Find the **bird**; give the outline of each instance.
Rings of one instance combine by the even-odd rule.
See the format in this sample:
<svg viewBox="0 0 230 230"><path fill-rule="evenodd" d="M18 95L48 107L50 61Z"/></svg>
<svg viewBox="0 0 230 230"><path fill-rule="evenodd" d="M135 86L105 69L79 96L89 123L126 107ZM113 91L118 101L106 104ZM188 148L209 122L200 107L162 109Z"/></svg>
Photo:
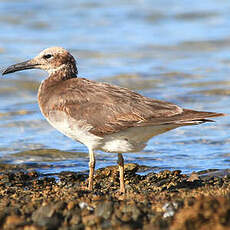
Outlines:
<svg viewBox="0 0 230 230"><path fill-rule="evenodd" d="M96 162L94 152L100 150L105 152L118 154L118 163L120 186L120 192L125 194L124 169L124 159L122 154L124 153L141 151L152 137L182 126L195 125L207 122L212 122L209 118L222 116L226 115L222 113L199 111L184 108L172 103L147 97L125 88L107 83L94 81L79 77L75 58L65 49L61 47L51 47L42 51L35 57L27 61L12 65L5 69L1 74L4 75L19 71L30 69L40 69L48 72L48 77L41 82L38 91L38 102L41 112L50 124L59 131L68 137L83 144L88 148L89 156L89 167L88 190L93 192L93 179Z"/></svg>

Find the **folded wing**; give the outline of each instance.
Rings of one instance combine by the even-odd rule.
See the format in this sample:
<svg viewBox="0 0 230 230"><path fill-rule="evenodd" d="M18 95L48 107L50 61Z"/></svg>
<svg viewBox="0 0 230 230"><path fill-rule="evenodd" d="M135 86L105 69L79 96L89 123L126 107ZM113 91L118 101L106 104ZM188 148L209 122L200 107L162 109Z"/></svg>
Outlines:
<svg viewBox="0 0 230 230"><path fill-rule="evenodd" d="M93 128L89 131L97 136L102 136L120 131L132 127L161 125L168 124L175 124L179 126L204 122L212 120L205 119L212 117L223 116L223 114L218 113L194 111L193 110L183 109L174 104L149 98L124 88L104 83L99 83L80 78L72 79L70 81L78 81L78 84L67 81L65 86L62 82L62 95L59 95L58 103L52 106L52 110L62 110L73 118L78 121L80 120L84 121ZM66 97L61 97L64 93Z"/></svg>

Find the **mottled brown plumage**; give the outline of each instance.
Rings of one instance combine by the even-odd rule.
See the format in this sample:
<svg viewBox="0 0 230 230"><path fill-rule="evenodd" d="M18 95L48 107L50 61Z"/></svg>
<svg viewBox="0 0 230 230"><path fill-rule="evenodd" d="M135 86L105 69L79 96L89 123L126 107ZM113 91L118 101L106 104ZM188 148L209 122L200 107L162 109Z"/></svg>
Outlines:
<svg viewBox="0 0 230 230"><path fill-rule="evenodd" d="M26 69L38 68L48 71L49 77L43 81L39 88L38 97L39 106L43 114L50 123L52 125L67 136L84 144L89 148L90 160L89 189L92 190L93 186L93 176L95 164L94 151L98 149L108 152L118 152L118 163L120 174L120 188L121 192L125 192L124 179L124 161L121 153L128 152L138 151L144 148L147 141L152 137L178 127L186 125L194 125L210 121L208 118L222 116L225 114L219 113L207 112L184 109L174 104L145 97L128 89L104 83L100 83L82 78L77 78L77 69L75 60L71 54L63 48L57 47L52 47L43 51L37 56L29 61L10 66L2 74L6 74Z"/></svg>
<svg viewBox="0 0 230 230"><path fill-rule="evenodd" d="M183 109L174 104L145 97L127 89L105 83L100 83L81 78L73 78L63 82L53 82L51 78L46 80L39 91L39 103L45 116L48 116L50 111L55 110L60 110L66 113L71 117L77 120L86 120L93 128L89 131L95 135L102 136L118 132L125 129L133 127L149 126L170 124L185 125L189 123L211 121L206 119L212 117L222 116L222 114L209 112L203 112ZM55 89L55 94L53 93Z"/></svg>

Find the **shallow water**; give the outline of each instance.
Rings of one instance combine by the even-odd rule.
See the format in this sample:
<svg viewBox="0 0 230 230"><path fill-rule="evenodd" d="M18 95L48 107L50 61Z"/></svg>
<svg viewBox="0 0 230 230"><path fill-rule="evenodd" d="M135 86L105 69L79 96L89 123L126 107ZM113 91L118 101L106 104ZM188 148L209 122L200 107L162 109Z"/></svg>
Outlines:
<svg viewBox="0 0 230 230"><path fill-rule="evenodd" d="M186 1L157 0L153 1L142 0L98 1L51 1L0 0L0 67L3 68L11 64L26 60L35 55L41 50L50 46L62 46L70 50L77 59L80 76L95 80L109 82L130 88L147 96L169 101L187 108L202 110L230 113L230 4L226 1L215 0L193 1L192 5ZM49 173L65 170L82 171L88 169L88 156L86 147L67 138L52 128L43 118L38 108L36 96L39 83L47 74L41 71L35 70L14 73L1 79L0 90L0 154L2 162L11 163L24 163L36 165L48 165L39 170ZM141 153L124 154L126 162L138 163L149 166L151 170L172 169L181 169L184 173L211 168L224 169L230 166L230 132L229 117L218 118L216 123L212 123L191 127L183 127L153 138ZM96 155L98 167L116 164L116 154L99 153Z"/></svg>

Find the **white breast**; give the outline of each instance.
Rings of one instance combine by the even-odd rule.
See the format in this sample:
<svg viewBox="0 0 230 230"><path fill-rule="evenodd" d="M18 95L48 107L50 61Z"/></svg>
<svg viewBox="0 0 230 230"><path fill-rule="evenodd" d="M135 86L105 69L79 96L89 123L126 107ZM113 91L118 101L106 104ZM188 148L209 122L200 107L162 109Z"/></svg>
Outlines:
<svg viewBox="0 0 230 230"><path fill-rule="evenodd" d="M59 111L50 111L49 113L49 117L46 117L48 121L52 126L65 135L87 146L88 148L93 149L97 149L100 144L101 144L101 140L102 138L91 133L89 131L92 127L84 121L82 120L78 121L68 116L65 112Z"/></svg>

